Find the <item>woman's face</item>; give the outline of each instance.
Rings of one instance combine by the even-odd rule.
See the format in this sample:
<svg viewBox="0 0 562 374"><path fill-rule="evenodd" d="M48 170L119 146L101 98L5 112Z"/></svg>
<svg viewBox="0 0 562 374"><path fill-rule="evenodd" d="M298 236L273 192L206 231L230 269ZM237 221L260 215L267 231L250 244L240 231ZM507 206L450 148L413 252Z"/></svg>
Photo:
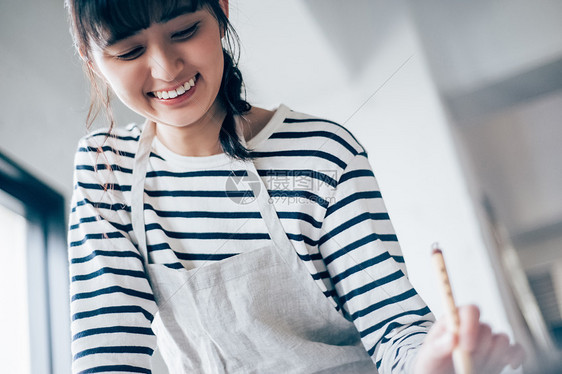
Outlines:
<svg viewBox="0 0 562 374"><path fill-rule="evenodd" d="M205 121L205 115L221 112L217 98L220 88L224 65L221 39L222 33L216 18L205 7L193 13L187 13L161 23L154 23L136 34L111 44L104 49L96 48L92 51L95 69L107 82L121 101L135 112L160 124L182 127L201 120Z"/></svg>

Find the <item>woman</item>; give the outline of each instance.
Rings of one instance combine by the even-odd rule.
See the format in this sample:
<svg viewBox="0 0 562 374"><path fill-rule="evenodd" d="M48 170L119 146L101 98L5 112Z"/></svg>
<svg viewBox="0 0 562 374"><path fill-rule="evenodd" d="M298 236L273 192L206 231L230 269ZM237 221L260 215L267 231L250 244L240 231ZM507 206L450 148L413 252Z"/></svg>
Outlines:
<svg viewBox="0 0 562 374"><path fill-rule="evenodd" d="M498 373L505 364L519 365L521 358L520 346L511 346L505 335L492 334L489 327L479 322L477 307L461 308L462 329L458 338L451 335L440 320L433 325L433 316L407 280L401 253L364 149L348 131L333 122L294 112L282 105L274 111L253 107L241 98L242 77L224 43L229 46L231 29L225 11L227 2L182 0L68 0L73 37L103 107L109 108L109 90L134 111L147 119L144 125L118 129L108 129L96 131L81 140L76 157L75 184L69 234L74 372L150 372L150 358L157 342L171 373L377 373L452 373L451 352L456 343L473 353L477 373ZM88 120L96 115L93 106Z"/></svg>

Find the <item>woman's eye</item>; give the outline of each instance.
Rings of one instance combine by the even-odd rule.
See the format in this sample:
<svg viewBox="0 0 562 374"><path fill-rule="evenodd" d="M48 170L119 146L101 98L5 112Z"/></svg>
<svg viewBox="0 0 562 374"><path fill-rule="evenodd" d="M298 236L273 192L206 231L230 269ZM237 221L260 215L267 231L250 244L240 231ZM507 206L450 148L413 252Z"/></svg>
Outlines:
<svg viewBox="0 0 562 374"><path fill-rule="evenodd" d="M194 34L198 27L198 23L193 26L175 33L172 36L172 38L179 39L185 39L189 37Z"/></svg>
<svg viewBox="0 0 562 374"><path fill-rule="evenodd" d="M140 56L144 50L142 47L137 47L130 51L123 54L118 55L115 57L121 60L132 60Z"/></svg>

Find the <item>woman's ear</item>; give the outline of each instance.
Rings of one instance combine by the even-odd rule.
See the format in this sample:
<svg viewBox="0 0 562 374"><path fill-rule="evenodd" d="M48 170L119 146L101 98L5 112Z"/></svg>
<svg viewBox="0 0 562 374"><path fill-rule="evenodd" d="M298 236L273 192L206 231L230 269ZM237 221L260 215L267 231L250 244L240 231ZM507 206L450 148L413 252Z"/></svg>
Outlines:
<svg viewBox="0 0 562 374"><path fill-rule="evenodd" d="M219 2L220 6L227 18L229 18L229 0L219 0ZM222 40L225 36L226 28L226 26L222 26L220 30L220 35Z"/></svg>
<svg viewBox="0 0 562 374"><path fill-rule="evenodd" d="M82 52L83 51L79 51L79 54L84 63L87 65L87 69L91 72L96 76L107 84L107 82L105 78L98 69L96 65L93 60L85 56Z"/></svg>
<svg viewBox="0 0 562 374"><path fill-rule="evenodd" d="M100 72L97 68L94 62L90 60L86 60L84 61L87 65L87 68L95 74L96 76L105 81L105 78Z"/></svg>
<svg viewBox="0 0 562 374"><path fill-rule="evenodd" d="M100 75L99 74L94 67L93 63L92 62L82 51L83 50L78 50L79 55L83 62L87 65L90 70L96 73L96 75Z"/></svg>
<svg viewBox="0 0 562 374"><path fill-rule="evenodd" d="M223 11L227 17L228 19L229 15L229 0L220 0L220 5Z"/></svg>

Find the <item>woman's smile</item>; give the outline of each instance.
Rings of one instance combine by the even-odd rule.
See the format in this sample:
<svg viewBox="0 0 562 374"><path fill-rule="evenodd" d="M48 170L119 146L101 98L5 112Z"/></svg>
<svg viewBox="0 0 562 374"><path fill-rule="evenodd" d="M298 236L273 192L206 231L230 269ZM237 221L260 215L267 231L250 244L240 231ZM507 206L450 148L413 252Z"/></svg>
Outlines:
<svg viewBox="0 0 562 374"><path fill-rule="evenodd" d="M168 106L177 105L184 102L190 98L194 95L197 87L197 74L196 76L187 81L175 88L171 89L167 89L149 92L148 95L151 99L155 100L159 103Z"/></svg>
<svg viewBox="0 0 562 374"><path fill-rule="evenodd" d="M191 88L195 86L196 76L174 88L170 89L163 89L150 92L148 94L159 99L173 99L179 96L181 96L188 92Z"/></svg>

